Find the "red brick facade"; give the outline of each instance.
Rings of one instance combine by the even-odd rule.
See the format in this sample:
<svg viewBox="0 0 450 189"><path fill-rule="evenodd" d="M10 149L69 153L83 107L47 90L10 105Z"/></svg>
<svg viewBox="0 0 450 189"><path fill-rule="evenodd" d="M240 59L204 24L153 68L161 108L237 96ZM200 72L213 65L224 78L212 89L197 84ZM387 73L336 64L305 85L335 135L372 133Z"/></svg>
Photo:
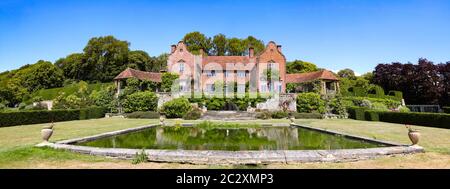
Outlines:
<svg viewBox="0 0 450 189"><path fill-rule="evenodd" d="M211 86L219 81L225 83L236 81L238 85L238 88L244 86L246 82L252 81L257 89L261 92L269 92L270 90L284 93L286 88L285 80L286 74L286 59L281 50L281 46L275 44L275 42L269 42L264 51L257 55L254 55L252 47L249 50L249 56L209 56L202 53L199 55L194 55L189 52L183 42L179 42L177 45L173 45L168 61L168 71L179 74L181 79L191 77L201 79L200 88L204 91L208 91ZM275 82L271 85L260 81L261 73L267 69L268 64L273 64L279 71L279 82ZM200 74L197 77L194 73Z"/></svg>
<svg viewBox="0 0 450 189"><path fill-rule="evenodd" d="M183 91L189 91L192 89L197 92L214 92L218 82L223 83L225 87L231 86L228 88L234 91L234 85L228 85L232 82L237 84L238 92L245 92L247 82L249 85L249 91L254 92L258 91L262 93L267 92L273 92L286 93L286 83L301 83L316 80L321 80L323 84L323 88L322 93L332 90L336 91L339 88L338 79L333 73L327 70L323 70L316 72L297 74L286 74L286 59L282 52L281 46L271 41L267 45L263 51L255 55L253 48L250 48L247 56L209 56L204 53L200 53L200 55L194 55L188 51L186 45L182 42L171 46L171 54L169 55L167 65L168 71L180 75L180 89ZM116 84L120 86L120 80L131 78L135 78L157 82L161 82L161 73L153 73L135 70L128 68L115 78ZM278 73L278 79L272 79L269 82L264 76L269 67ZM197 82L192 86L192 80Z"/></svg>

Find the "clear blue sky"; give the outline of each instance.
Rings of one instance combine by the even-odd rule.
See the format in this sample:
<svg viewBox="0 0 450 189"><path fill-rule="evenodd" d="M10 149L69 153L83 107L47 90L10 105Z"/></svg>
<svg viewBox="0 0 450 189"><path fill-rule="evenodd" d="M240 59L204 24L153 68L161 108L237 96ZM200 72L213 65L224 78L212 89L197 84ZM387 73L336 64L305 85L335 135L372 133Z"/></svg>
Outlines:
<svg viewBox="0 0 450 189"><path fill-rule="evenodd" d="M15 69L25 64L34 63L40 59L54 61L71 53L80 52L91 37L109 35L113 35L119 39L129 41L133 50L144 50L153 56L169 51L170 45L179 41L186 32L199 31L211 36L218 33L222 33L230 37L244 37L252 35L267 42L272 40L283 46L283 51L288 60L299 59L316 63L318 66L332 70L351 68L360 73L370 71L379 63L396 61L405 62L415 62L421 57L425 57L435 62L443 62L450 61L450 0L355 0L261 1L222 0L200 1L148 1L76 0L53 1L45 0L0 0L0 71Z"/></svg>

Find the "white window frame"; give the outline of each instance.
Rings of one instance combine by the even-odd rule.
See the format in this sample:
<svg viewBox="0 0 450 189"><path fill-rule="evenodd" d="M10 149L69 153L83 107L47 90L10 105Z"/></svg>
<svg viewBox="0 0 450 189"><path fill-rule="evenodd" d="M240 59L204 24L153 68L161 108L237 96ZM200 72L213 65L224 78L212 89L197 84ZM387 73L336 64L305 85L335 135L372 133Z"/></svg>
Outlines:
<svg viewBox="0 0 450 189"><path fill-rule="evenodd" d="M237 71L237 74L239 78L244 78L245 76L245 71Z"/></svg>

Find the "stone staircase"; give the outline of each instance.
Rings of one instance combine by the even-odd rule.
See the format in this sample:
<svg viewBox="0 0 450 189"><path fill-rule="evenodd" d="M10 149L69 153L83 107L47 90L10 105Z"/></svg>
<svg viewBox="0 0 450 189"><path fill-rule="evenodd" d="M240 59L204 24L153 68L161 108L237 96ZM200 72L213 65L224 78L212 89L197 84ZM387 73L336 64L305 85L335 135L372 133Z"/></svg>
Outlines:
<svg viewBox="0 0 450 189"><path fill-rule="evenodd" d="M256 120L255 115L256 117L256 113L240 111L207 111L207 112L203 114L203 116L199 119L204 120L222 120L226 121L243 120Z"/></svg>

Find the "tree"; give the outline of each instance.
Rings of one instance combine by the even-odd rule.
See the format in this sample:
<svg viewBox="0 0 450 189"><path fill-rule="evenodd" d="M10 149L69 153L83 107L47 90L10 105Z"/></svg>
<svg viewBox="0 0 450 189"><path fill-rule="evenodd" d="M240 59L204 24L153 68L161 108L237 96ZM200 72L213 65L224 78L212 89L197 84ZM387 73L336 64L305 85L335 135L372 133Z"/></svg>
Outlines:
<svg viewBox="0 0 450 189"><path fill-rule="evenodd" d="M139 70L144 71L146 71L147 66L151 64L151 58L148 54L147 52L141 50L137 50L135 51L130 51L128 57L128 67Z"/></svg>
<svg viewBox="0 0 450 189"><path fill-rule="evenodd" d="M442 77L442 85L444 86L443 89L443 94L440 101L440 104L444 106L450 106L450 60L449 62L440 64L438 66L439 75Z"/></svg>
<svg viewBox="0 0 450 189"><path fill-rule="evenodd" d="M224 56L225 54L228 50L228 42L226 36L222 34L218 34L213 37L212 52L213 55L220 56Z"/></svg>
<svg viewBox="0 0 450 189"><path fill-rule="evenodd" d="M446 81L442 72L439 71L439 67L426 59L420 58L417 64L408 63L406 64L397 63L385 64L380 64L376 66L373 78L373 82L383 87L386 91L393 90L398 90L403 92L403 95L407 104L437 104L442 101L442 97L445 96L445 85Z"/></svg>
<svg viewBox="0 0 450 189"><path fill-rule="evenodd" d="M127 67L128 58L129 50L129 43L126 41L121 41L117 39L112 36L107 36L103 37L95 37L90 39L88 43L84 49L84 57L86 60L87 68L89 72L86 79L92 81L109 82Z"/></svg>
<svg viewBox="0 0 450 189"><path fill-rule="evenodd" d="M63 71L51 63L51 62L40 60L35 64L25 69L19 71L17 75L20 79L22 83L27 89L30 93L40 89L44 89L60 87L62 86L64 80Z"/></svg>
<svg viewBox="0 0 450 189"><path fill-rule="evenodd" d="M151 57L150 61L146 66L145 70L151 72L159 72L162 70L166 70L167 68L167 62L169 54L165 53L162 54L156 57Z"/></svg>
<svg viewBox="0 0 450 189"><path fill-rule="evenodd" d="M0 88L0 103L2 103L8 106L13 106L23 101L29 94L28 90L24 87L23 87L21 83L22 83L20 79L16 77L13 78L8 80L6 85L5 86L5 87Z"/></svg>
<svg viewBox="0 0 450 189"><path fill-rule="evenodd" d="M372 83L373 82L373 78L374 76L373 72L368 72L360 76L361 77L369 81L369 83Z"/></svg>
<svg viewBox="0 0 450 189"><path fill-rule="evenodd" d="M228 46L229 46L227 55L232 56L240 56L244 55L246 48L246 44L241 39L237 38L230 38L232 39L228 39Z"/></svg>
<svg viewBox="0 0 450 189"><path fill-rule="evenodd" d="M286 67L287 71L287 73L291 74L296 73L304 73L317 71L319 70L317 66L316 65L312 63L299 60L296 60L292 62L288 62Z"/></svg>
<svg viewBox="0 0 450 189"><path fill-rule="evenodd" d="M341 70L337 73L339 77L344 78L352 79L356 79L356 77L354 71L348 68Z"/></svg>
<svg viewBox="0 0 450 189"><path fill-rule="evenodd" d="M200 53L200 49L203 49L205 53L209 53L211 49L212 45L211 43L211 39L207 37L203 34L199 32L195 31L197 32L192 32L185 35L183 39L183 41L186 45L189 51L194 54L198 54Z"/></svg>
<svg viewBox="0 0 450 189"><path fill-rule="evenodd" d="M82 53L74 53L60 59L55 62L55 65L62 70L65 78L67 79L80 80L84 80L86 75L90 71L85 68L85 61L84 57Z"/></svg>
<svg viewBox="0 0 450 189"><path fill-rule="evenodd" d="M265 48L264 42L261 40L259 40L252 36L248 36L244 41L243 39L244 46L246 47L245 51L246 50L251 47L254 48L254 53L257 54L263 51Z"/></svg>
<svg viewBox="0 0 450 189"><path fill-rule="evenodd" d="M176 74L171 73L167 72L162 74L162 79L161 88L162 92L170 92L173 84L175 80L179 78L180 77Z"/></svg>

